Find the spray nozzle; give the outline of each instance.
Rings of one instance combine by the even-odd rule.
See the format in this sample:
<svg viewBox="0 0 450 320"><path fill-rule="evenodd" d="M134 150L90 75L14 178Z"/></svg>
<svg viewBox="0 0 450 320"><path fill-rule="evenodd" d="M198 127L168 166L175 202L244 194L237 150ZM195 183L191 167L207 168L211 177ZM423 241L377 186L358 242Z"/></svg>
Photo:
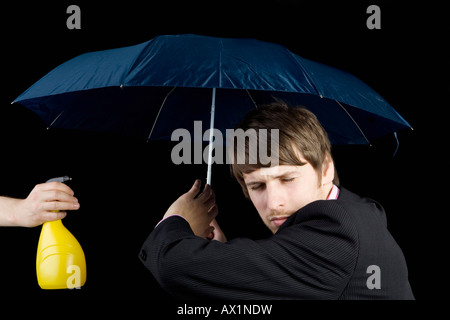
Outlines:
<svg viewBox="0 0 450 320"><path fill-rule="evenodd" d="M61 176L63 177L59 177L47 180L46 183L51 182L58 181L56 182L66 183L64 182L69 181L73 179L68 176Z"/></svg>

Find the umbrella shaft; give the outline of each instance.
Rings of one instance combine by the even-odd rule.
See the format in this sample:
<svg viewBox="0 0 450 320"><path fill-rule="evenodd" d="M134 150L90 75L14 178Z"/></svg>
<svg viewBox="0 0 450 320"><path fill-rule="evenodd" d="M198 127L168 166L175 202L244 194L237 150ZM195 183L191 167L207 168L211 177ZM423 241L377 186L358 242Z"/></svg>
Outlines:
<svg viewBox="0 0 450 320"><path fill-rule="evenodd" d="M207 180L207 184L211 185L211 170L212 160L213 140L213 133L214 125L215 109L216 89L217 88L213 88L212 97L211 111L210 126L209 146L208 155L208 161Z"/></svg>

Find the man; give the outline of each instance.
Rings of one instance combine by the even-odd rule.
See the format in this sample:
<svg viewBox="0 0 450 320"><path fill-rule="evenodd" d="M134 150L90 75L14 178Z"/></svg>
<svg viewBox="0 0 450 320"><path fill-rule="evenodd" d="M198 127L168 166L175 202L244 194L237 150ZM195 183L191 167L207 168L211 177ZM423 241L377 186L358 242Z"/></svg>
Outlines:
<svg viewBox="0 0 450 320"><path fill-rule="evenodd" d="M0 226L10 226L33 227L40 225L44 222L58 220L64 218L66 214L65 210L78 210L80 207L78 200L74 195L73 191L70 187L63 183L55 181L36 185L26 199L18 199L7 197L0 197ZM53 211L59 210L58 213Z"/></svg>
<svg viewBox="0 0 450 320"><path fill-rule="evenodd" d="M249 113L238 126L244 130L279 128L279 165L273 166L258 163L231 164L231 171L241 185L245 195L250 198L264 223L272 232L274 236L258 241L240 238L226 242L226 238L214 218L217 213L214 195L209 185L196 197L200 190L200 181L196 181L191 189L173 203L143 245L140 255L141 260L165 290L177 297L184 298L257 299L414 299L408 280L407 266L401 250L387 229L385 211L377 202L360 197L344 188L339 188L329 141L325 131L312 113L303 108L292 108L281 102L277 102ZM250 150L247 144L245 150L248 159Z"/></svg>

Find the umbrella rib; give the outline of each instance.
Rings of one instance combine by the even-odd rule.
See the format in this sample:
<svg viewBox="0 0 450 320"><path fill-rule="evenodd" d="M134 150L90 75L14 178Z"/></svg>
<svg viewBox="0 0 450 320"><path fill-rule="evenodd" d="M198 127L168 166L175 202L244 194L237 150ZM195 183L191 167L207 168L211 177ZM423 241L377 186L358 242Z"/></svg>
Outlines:
<svg viewBox="0 0 450 320"><path fill-rule="evenodd" d="M248 90L249 89L245 89L245 90L253 103L256 109L258 109L256 102L254 100L250 94Z"/></svg>
<svg viewBox="0 0 450 320"><path fill-rule="evenodd" d="M335 100L335 101L345 112L348 116L353 122L363 136L364 138L370 146L372 145L360 127L354 119L341 103L339 101Z"/></svg>
<svg viewBox="0 0 450 320"><path fill-rule="evenodd" d="M59 115L52 121L48 127L49 128L55 123L65 110L61 111Z"/></svg>
<svg viewBox="0 0 450 320"><path fill-rule="evenodd" d="M152 134L155 126L160 114L162 109L165 104L166 101L169 96L176 88L177 87L173 87L166 96L163 101L159 109L158 113L152 126L151 130L147 139L147 141L149 141Z"/></svg>
<svg viewBox="0 0 450 320"><path fill-rule="evenodd" d="M286 52L292 57L295 62L300 68L303 72L306 78L312 87L316 92L316 94L323 98L322 94L319 91L313 79L306 69L305 66L300 63L297 58L298 56L296 55L285 47L283 47ZM304 58L299 57L302 59Z"/></svg>

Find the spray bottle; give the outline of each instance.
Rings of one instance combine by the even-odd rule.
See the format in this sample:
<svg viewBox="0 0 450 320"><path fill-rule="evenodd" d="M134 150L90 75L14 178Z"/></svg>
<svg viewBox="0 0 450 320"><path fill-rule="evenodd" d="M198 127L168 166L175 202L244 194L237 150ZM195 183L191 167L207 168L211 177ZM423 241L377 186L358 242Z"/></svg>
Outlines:
<svg viewBox="0 0 450 320"><path fill-rule="evenodd" d="M86 278L86 265L85 256L82 248L77 240L63 224L60 219L55 221L45 222L42 227L38 245L36 261L36 269L39 286L43 289L67 289L79 288L85 284ZM48 180L47 182L58 181L64 183L72 178L65 176Z"/></svg>

